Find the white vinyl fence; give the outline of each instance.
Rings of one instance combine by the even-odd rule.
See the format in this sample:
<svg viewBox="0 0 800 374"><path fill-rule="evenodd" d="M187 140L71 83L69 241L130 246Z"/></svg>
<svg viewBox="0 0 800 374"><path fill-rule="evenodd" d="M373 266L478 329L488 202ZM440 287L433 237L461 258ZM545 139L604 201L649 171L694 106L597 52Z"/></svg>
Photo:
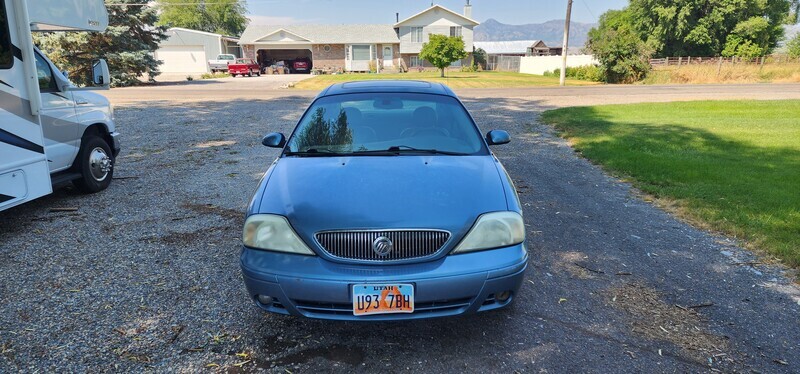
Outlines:
<svg viewBox="0 0 800 374"><path fill-rule="evenodd" d="M547 71L551 71L561 68L562 58L561 56L530 56L526 57L521 57L519 73L542 75ZM598 65L599 63L594 57L593 55L567 55L567 67L575 67L589 65Z"/></svg>

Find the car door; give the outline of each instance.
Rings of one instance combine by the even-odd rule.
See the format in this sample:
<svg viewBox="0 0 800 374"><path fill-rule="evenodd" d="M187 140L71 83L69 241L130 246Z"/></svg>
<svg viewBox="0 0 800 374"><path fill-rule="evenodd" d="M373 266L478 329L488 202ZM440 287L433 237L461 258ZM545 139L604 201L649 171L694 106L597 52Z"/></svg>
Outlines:
<svg viewBox="0 0 800 374"><path fill-rule="evenodd" d="M42 102L41 115L41 120L44 137L45 153L48 159L51 173L63 170L71 166L78 150L79 142L79 124L72 92L60 92L51 65L37 50L35 60Z"/></svg>

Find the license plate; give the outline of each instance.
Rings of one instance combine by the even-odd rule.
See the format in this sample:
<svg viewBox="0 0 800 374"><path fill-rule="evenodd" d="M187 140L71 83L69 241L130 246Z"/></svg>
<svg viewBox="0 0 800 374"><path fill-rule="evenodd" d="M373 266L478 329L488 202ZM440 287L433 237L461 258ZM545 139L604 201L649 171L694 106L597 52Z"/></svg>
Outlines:
<svg viewBox="0 0 800 374"><path fill-rule="evenodd" d="M403 313L414 313L414 286L411 284L358 284L353 286L353 312L355 316L365 315Z"/></svg>

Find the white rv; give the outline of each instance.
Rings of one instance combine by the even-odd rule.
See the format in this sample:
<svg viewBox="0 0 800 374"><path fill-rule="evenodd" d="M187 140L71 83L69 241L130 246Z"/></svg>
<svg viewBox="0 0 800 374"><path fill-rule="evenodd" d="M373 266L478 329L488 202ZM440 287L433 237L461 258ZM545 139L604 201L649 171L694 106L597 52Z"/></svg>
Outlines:
<svg viewBox="0 0 800 374"><path fill-rule="evenodd" d="M108 26L108 14L103 0L0 0L0 211L51 193L54 186L71 181L79 190L90 193L105 189L111 182L115 157L120 149L118 135L114 127L112 108L107 99L84 88L75 87L55 65L33 45L31 32L44 31L102 31ZM107 90L110 80L106 61L100 60L94 63L93 82Z"/></svg>

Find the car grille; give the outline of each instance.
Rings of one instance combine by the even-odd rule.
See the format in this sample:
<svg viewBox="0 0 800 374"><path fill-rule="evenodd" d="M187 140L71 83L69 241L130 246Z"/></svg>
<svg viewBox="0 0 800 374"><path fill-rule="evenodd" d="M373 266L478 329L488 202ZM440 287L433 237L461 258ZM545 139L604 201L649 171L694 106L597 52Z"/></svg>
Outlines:
<svg viewBox="0 0 800 374"><path fill-rule="evenodd" d="M464 311L470 304L472 298L463 298L452 300L440 300L432 302L416 303L414 310L415 315L432 313L445 315L450 314L456 314ZM353 316L353 304L343 304L323 303L308 301L294 300L295 305L298 310L305 314L336 315L340 315ZM397 314L397 319L402 319L406 315ZM372 316L363 316L362 319L366 319Z"/></svg>
<svg viewBox="0 0 800 374"><path fill-rule="evenodd" d="M431 256L441 249L450 237L450 232L438 230L388 230L386 231L341 231L321 232L316 234L316 239L324 250L332 256L347 259L382 262L420 258ZM388 238L392 243L393 249L384 255L379 255L373 248L373 243L380 237Z"/></svg>

